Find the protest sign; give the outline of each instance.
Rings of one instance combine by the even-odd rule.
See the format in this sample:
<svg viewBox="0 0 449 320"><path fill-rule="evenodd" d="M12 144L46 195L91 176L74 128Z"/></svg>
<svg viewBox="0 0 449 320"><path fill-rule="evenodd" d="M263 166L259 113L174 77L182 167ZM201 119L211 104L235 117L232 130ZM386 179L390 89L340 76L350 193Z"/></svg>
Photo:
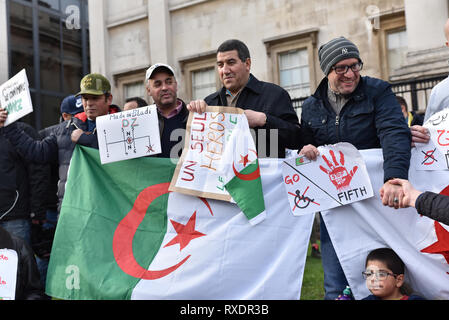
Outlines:
<svg viewBox="0 0 449 320"><path fill-rule="evenodd" d="M153 105L122 112L98 117L96 121L97 125L97 132L101 162L103 164L142 157L161 153L161 144L156 106Z"/></svg>
<svg viewBox="0 0 449 320"><path fill-rule="evenodd" d="M247 119L242 109L226 107L208 106L204 114L190 113L186 128L187 130L183 153L175 171L169 190L189 195L237 203L252 224L256 224L264 220L264 203L257 151L249 127Z"/></svg>
<svg viewBox="0 0 449 320"><path fill-rule="evenodd" d="M7 126L25 116L33 111L33 107L29 90L29 85L25 69L22 70L12 78L0 86L0 103L1 107L5 109L8 113L8 117L4 125Z"/></svg>
<svg viewBox="0 0 449 320"><path fill-rule="evenodd" d="M17 252L13 250L3 249L0 252L0 300L14 300L15 298L16 283L17 279L18 257Z"/></svg>
<svg viewBox="0 0 449 320"><path fill-rule="evenodd" d="M426 170L430 171L447 170L449 169L449 109L445 109L433 115L423 126L429 130L430 138L428 144L416 143L416 153L412 155L417 158L414 162L416 170Z"/></svg>
<svg viewBox="0 0 449 320"><path fill-rule="evenodd" d="M340 143L335 145L319 147L320 155L316 161L310 161L304 156L298 156L284 161L283 166L283 180L293 215L299 216L333 208L369 198L373 196L373 191L366 167L363 159L359 151L352 145L348 143Z"/></svg>

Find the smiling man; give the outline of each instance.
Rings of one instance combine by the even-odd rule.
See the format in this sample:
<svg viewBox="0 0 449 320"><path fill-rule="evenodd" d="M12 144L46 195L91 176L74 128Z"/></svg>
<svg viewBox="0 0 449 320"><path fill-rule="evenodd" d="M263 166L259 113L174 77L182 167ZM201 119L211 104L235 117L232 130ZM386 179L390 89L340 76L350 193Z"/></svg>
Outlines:
<svg viewBox="0 0 449 320"><path fill-rule="evenodd" d="M380 192L383 204L392 207L398 208L402 193L398 186L392 184L389 180L399 177L407 180L411 153L410 148L411 136L410 131L403 117L402 112L389 83L381 80L360 75L363 65L358 48L355 44L343 37L339 37L328 42L319 49L319 59L321 68L326 76L320 84L316 92L304 102L302 109L301 130L301 137L304 143L300 147L300 154L306 155L309 159L314 160L319 156L317 146L347 142L352 143L358 150L377 148L382 148L384 159L384 184ZM348 284L335 252L330 238L322 218L320 232L322 251L322 260L324 272L325 299L335 299L345 289Z"/></svg>

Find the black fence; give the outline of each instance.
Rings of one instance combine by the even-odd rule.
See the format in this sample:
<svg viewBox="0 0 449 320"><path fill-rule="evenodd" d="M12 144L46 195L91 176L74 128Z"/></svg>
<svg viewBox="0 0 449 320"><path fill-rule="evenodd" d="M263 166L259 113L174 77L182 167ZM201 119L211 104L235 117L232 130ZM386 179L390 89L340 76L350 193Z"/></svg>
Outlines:
<svg viewBox="0 0 449 320"><path fill-rule="evenodd" d="M410 109L417 111L424 112L427 106L431 91L433 87L441 81L445 79L448 76L438 76L425 79L405 81L403 82L392 83L392 89L395 94L404 98L407 102ZM293 106L297 112L301 108L303 103L308 97L301 97L303 98L292 99Z"/></svg>

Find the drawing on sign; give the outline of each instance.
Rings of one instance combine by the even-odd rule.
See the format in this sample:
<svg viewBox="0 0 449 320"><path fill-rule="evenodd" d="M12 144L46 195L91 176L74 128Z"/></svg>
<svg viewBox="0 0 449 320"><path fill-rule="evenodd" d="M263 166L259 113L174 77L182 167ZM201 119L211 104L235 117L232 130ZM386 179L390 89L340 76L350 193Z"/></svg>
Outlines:
<svg viewBox="0 0 449 320"><path fill-rule="evenodd" d="M372 188L363 158L357 149L353 146L347 143L340 143L336 145L319 147L319 151L321 155L316 161L310 161L304 156L300 157L296 156L284 161L282 170L287 197L291 208L294 215L303 215L326 210L366 199L373 196L373 192Z"/></svg>
<svg viewBox="0 0 449 320"><path fill-rule="evenodd" d="M329 178L334 185L338 191L344 190L350 187L350 183L352 179L358 168L356 165L349 173L344 165L345 163L345 158L344 154L340 151L340 164L337 160L334 151L330 149L329 154L331 155L333 163L328 160L325 155L321 156L329 168L329 170L320 165L320 169L325 173L328 174Z"/></svg>
<svg viewBox="0 0 449 320"><path fill-rule="evenodd" d="M428 152L421 151L424 155L424 159L422 162L422 164L427 166L432 165L436 162L438 162L434 155L436 151L436 147L435 149L427 151Z"/></svg>
<svg viewBox="0 0 449 320"><path fill-rule="evenodd" d="M159 127L157 115L156 106L154 105L98 117L96 121L97 123L98 137L100 156L102 164L148 156L157 154L161 152L161 148Z"/></svg>
<svg viewBox="0 0 449 320"><path fill-rule="evenodd" d="M135 129L138 125L137 122L137 118L131 118L129 119L123 119L122 122L122 129L121 127L123 139L116 141L108 142L108 136L106 130L103 130L104 138L106 142L105 146L106 146L107 157L110 158L110 146L119 144L123 145L124 155L129 155L130 152L137 153L136 141L141 140L149 141L146 146L148 155L155 152L153 149L154 145L151 142L151 138L149 135L138 137L135 136Z"/></svg>
<svg viewBox="0 0 449 320"><path fill-rule="evenodd" d="M318 206L321 204L315 202L315 199L312 199L306 196L306 194L310 188L308 186L302 195L300 190L296 190L296 195L290 192L288 193L294 197L294 206L292 209L293 213L294 212L296 208L301 209L306 209L312 203Z"/></svg>

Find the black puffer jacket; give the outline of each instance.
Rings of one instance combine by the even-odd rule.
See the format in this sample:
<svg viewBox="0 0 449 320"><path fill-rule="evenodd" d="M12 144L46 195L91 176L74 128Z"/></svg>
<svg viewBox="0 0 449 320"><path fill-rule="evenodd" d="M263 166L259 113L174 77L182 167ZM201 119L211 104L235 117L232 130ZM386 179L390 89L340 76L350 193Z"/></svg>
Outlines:
<svg viewBox="0 0 449 320"><path fill-rule="evenodd" d="M4 229L0 227L0 248L12 250L16 251L18 256L18 264L16 288L16 300L39 300L44 299L44 293L41 286L40 277L33 252L29 246L21 239L13 236Z"/></svg>
<svg viewBox="0 0 449 320"><path fill-rule="evenodd" d="M45 210L45 201L44 196L49 185L49 174L50 170L49 166L26 161L22 156L6 138L0 132L0 220L5 221L20 219L29 219L32 212L39 217L43 217ZM24 131L33 140L38 138L37 132L30 126L24 123L19 122L15 124L16 130Z"/></svg>
<svg viewBox="0 0 449 320"><path fill-rule="evenodd" d="M86 132L88 128L87 121L83 121L77 118L73 118L57 125L49 135L40 141L36 141L27 134L18 126L13 123L10 126L3 128L3 134L27 160L42 163L48 163L57 162L59 165L59 173L58 196L59 200L58 207L59 212L65 190L65 184L67 180L67 172L75 145L71 139L72 132L76 129L81 129ZM83 134L78 143L82 144L86 146L98 149L98 143L95 131L94 134L89 135Z"/></svg>
<svg viewBox="0 0 449 320"><path fill-rule="evenodd" d="M419 214L426 216L436 221L440 222L444 224L449 225L449 196L444 195L431 192L424 192L417 198L415 206Z"/></svg>

